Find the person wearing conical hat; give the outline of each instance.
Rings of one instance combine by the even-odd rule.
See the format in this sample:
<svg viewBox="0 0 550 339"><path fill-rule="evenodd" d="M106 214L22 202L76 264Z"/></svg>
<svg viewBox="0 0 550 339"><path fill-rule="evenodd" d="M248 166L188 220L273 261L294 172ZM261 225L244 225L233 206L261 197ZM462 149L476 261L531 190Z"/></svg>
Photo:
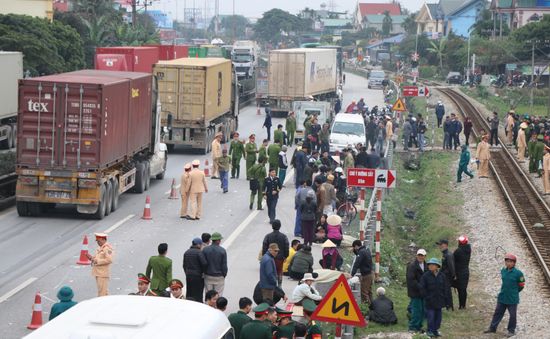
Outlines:
<svg viewBox="0 0 550 339"><path fill-rule="evenodd" d="M157 294L150 289L150 279L144 274L139 272L138 277L138 291L134 293L130 293L130 295L143 296L157 296Z"/></svg>
<svg viewBox="0 0 550 339"><path fill-rule="evenodd" d="M550 147L549 147L545 145L544 151L543 162L543 177L544 191L544 195L549 195L550 193Z"/></svg>
<svg viewBox="0 0 550 339"><path fill-rule="evenodd" d="M520 163L524 163L525 161L525 152L527 145L526 139L525 130L528 126L526 122L522 122L519 127L520 127L518 132L517 141L518 154L517 158Z"/></svg>
<svg viewBox="0 0 550 339"><path fill-rule="evenodd" d="M343 258L339 253L335 243L328 238L322 245L322 259L319 260L319 263L323 269L338 270L338 272L343 264Z"/></svg>
<svg viewBox="0 0 550 339"><path fill-rule="evenodd" d="M476 158L479 162L479 178L488 178L489 168L489 161L491 157L490 154L489 145L487 142L488 136L483 134L482 139L477 148L476 154Z"/></svg>
<svg viewBox="0 0 550 339"><path fill-rule="evenodd" d="M331 240L336 246L340 246L341 242L343 238L343 233L341 223L342 225L342 219L339 215L335 214L333 214L328 216L327 221L327 238Z"/></svg>

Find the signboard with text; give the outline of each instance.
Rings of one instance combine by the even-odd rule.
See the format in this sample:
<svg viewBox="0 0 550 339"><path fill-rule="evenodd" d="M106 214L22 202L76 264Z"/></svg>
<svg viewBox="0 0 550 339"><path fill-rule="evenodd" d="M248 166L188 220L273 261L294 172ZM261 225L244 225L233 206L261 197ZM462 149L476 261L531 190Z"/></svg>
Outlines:
<svg viewBox="0 0 550 339"><path fill-rule="evenodd" d="M408 86L404 86L403 89L403 96L408 97L427 96L429 95L429 91L428 87Z"/></svg>
<svg viewBox="0 0 550 339"><path fill-rule="evenodd" d="M375 169L361 168L347 168L347 185L351 187L374 188L394 188L396 185L396 171L394 170Z"/></svg>

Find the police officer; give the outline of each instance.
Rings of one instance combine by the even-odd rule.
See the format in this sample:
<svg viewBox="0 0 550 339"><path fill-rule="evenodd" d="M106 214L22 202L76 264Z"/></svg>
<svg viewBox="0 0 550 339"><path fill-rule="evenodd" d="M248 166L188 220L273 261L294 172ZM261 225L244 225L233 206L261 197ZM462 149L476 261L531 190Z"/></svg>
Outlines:
<svg viewBox="0 0 550 339"><path fill-rule="evenodd" d="M145 274L139 272L138 277L138 291L134 293L130 293L130 295L145 296L156 296L158 295L149 288L150 280Z"/></svg>
<svg viewBox="0 0 550 339"><path fill-rule="evenodd" d="M92 270L92 276L96 277L96 281L98 292L98 296L104 296L109 294L108 287L110 276L110 267L113 261L114 251L112 247L107 241L107 234L103 233L95 233L96 241L99 247L96 249L94 257L87 253L88 260L91 260Z"/></svg>
<svg viewBox="0 0 550 339"><path fill-rule="evenodd" d="M282 185L279 179L276 175L276 169L270 167L269 175L264 181L264 186L268 211L269 221L271 225L276 217L276 208L279 196L279 193L282 188Z"/></svg>
<svg viewBox="0 0 550 339"><path fill-rule="evenodd" d="M183 293L183 283L178 279L172 279L170 282L170 298L185 300L185 296Z"/></svg>
<svg viewBox="0 0 550 339"><path fill-rule="evenodd" d="M251 177L249 175L249 171L251 167L255 165L257 158L258 149L256 144L255 141L255 134L251 134L249 137L249 142L245 145L246 161L246 170L247 180L251 180Z"/></svg>
<svg viewBox="0 0 550 339"><path fill-rule="evenodd" d="M239 178L240 174L240 164L241 158L246 159L245 154L244 142L239 141L239 133L236 131L233 135L233 139L230 144L229 153L231 157L231 179Z"/></svg>
<svg viewBox="0 0 550 339"><path fill-rule="evenodd" d="M306 339L322 339L322 331L321 327L312 320L311 316L314 312L316 308L316 305L314 301L307 299L302 302L303 310L303 314L307 321L307 330Z"/></svg>
<svg viewBox="0 0 550 339"><path fill-rule="evenodd" d="M249 322L241 328L240 339L272 339L272 334L271 329L267 326L265 321L267 318L269 306L267 303L262 303L253 309L255 315L255 319Z"/></svg>
<svg viewBox="0 0 550 339"><path fill-rule="evenodd" d="M180 218L186 219L189 218L188 212L189 198L189 191L191 183L190 178L189 180L189 175L191 171L191 164L187 163L184 167L184 172L181 177L180 182L181 207L180 212Z"/></svg>

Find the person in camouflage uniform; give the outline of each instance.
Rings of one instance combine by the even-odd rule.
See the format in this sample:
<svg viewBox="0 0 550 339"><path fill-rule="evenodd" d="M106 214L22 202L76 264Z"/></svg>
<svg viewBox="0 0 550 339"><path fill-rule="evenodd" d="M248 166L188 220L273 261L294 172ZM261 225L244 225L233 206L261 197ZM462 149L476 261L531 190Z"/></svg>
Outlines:
<svg viewBox="0 0 550 339"><path fill-rule="evenodd" d="M246 163L246 172L247 180L251 180L249 173L250 168L256 163L258 150L257 146L255 142L255 134L251 134L249 137L249 142L245 145Z"/></svg>
<svg viewBox="0 0 550 339"><path fill-rule="evenodd" d="M287 137L288 141L287 142L290 147L294 144L295 138L294 140L296 129L296 122L295 113L290 111L286 120L285 127L287 133Z"/></svg>
<svg viewBox="0 0 550 339"><path fill-rule="evenodd" d="M259 156L258 163L254 165L247 171L247 175L250 179L250 183L249 187L251 192L250 196L250 200L249 209L252 210L254 201L257 194L257 209L262 211L263 189L264 180L267 176L265 165L267 158L263 156Z"/></svg>
<svg viewBox="0 0 550 339"><path fill-rule="evenodd" d="M239 132L234 132L233 139L230 144L229 153L231 157L231 179L239 178L240 174L240 162L242 158L246 160L244 144L244 140L242 143L239 139Z"/></svg>

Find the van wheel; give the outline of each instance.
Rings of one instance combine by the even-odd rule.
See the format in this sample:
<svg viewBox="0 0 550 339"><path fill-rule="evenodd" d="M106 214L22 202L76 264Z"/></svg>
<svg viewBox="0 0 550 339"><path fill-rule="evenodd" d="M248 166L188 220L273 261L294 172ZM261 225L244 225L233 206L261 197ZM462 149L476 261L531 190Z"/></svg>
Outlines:
<svg viewBox="0 0 550 339"><path fill-rule="evenodd" d="M29 216L28 206L28 202L22 201L17 201L16 204L16 208L19 216L23 217L28 216Z"/></svg>
<svg viewBox="0 0 550 339"><path fill-rule="evenodd" d="M116 177L111 180L112 191L112 195L111 210L113 212L117 210L118 206L120 193L119 192L119 183Z"/></svg>
<svg viewBox="0 0 550 339"><path fill-rule="evenodd" d="M151 181L150 174L150 165L149 161L144 161L143 163L145 167L144 171L145 175L145 191L147 191L149 189L150 185L150 179Z"/></svg>
<svg viewBox="0 0 550 339"><path fill-rule="evenodd" d="M134 188L134 192L139 193L143 193L145 189L145 167L143 163L139 162L136 165L135 183Z"/></svg>
<svg viewBox="0 0 550 339"><path fill-rule="evenodd" d="M105 196L105 214L106 216L110 214L111 213L112 205L112 197L113 193L112 188L113 188L111 183L110 180L105 182L105 189L106 193Z"/></svg>
<svg viewBox="0 0 550 339"><path fill-rule="evenodd" d="M104 218L105 217L106 207L106 195L107 197L105 185L102 185L100 189L100 199L97 211L93 214L93 218L96 219L100 220Z"/></svg>

